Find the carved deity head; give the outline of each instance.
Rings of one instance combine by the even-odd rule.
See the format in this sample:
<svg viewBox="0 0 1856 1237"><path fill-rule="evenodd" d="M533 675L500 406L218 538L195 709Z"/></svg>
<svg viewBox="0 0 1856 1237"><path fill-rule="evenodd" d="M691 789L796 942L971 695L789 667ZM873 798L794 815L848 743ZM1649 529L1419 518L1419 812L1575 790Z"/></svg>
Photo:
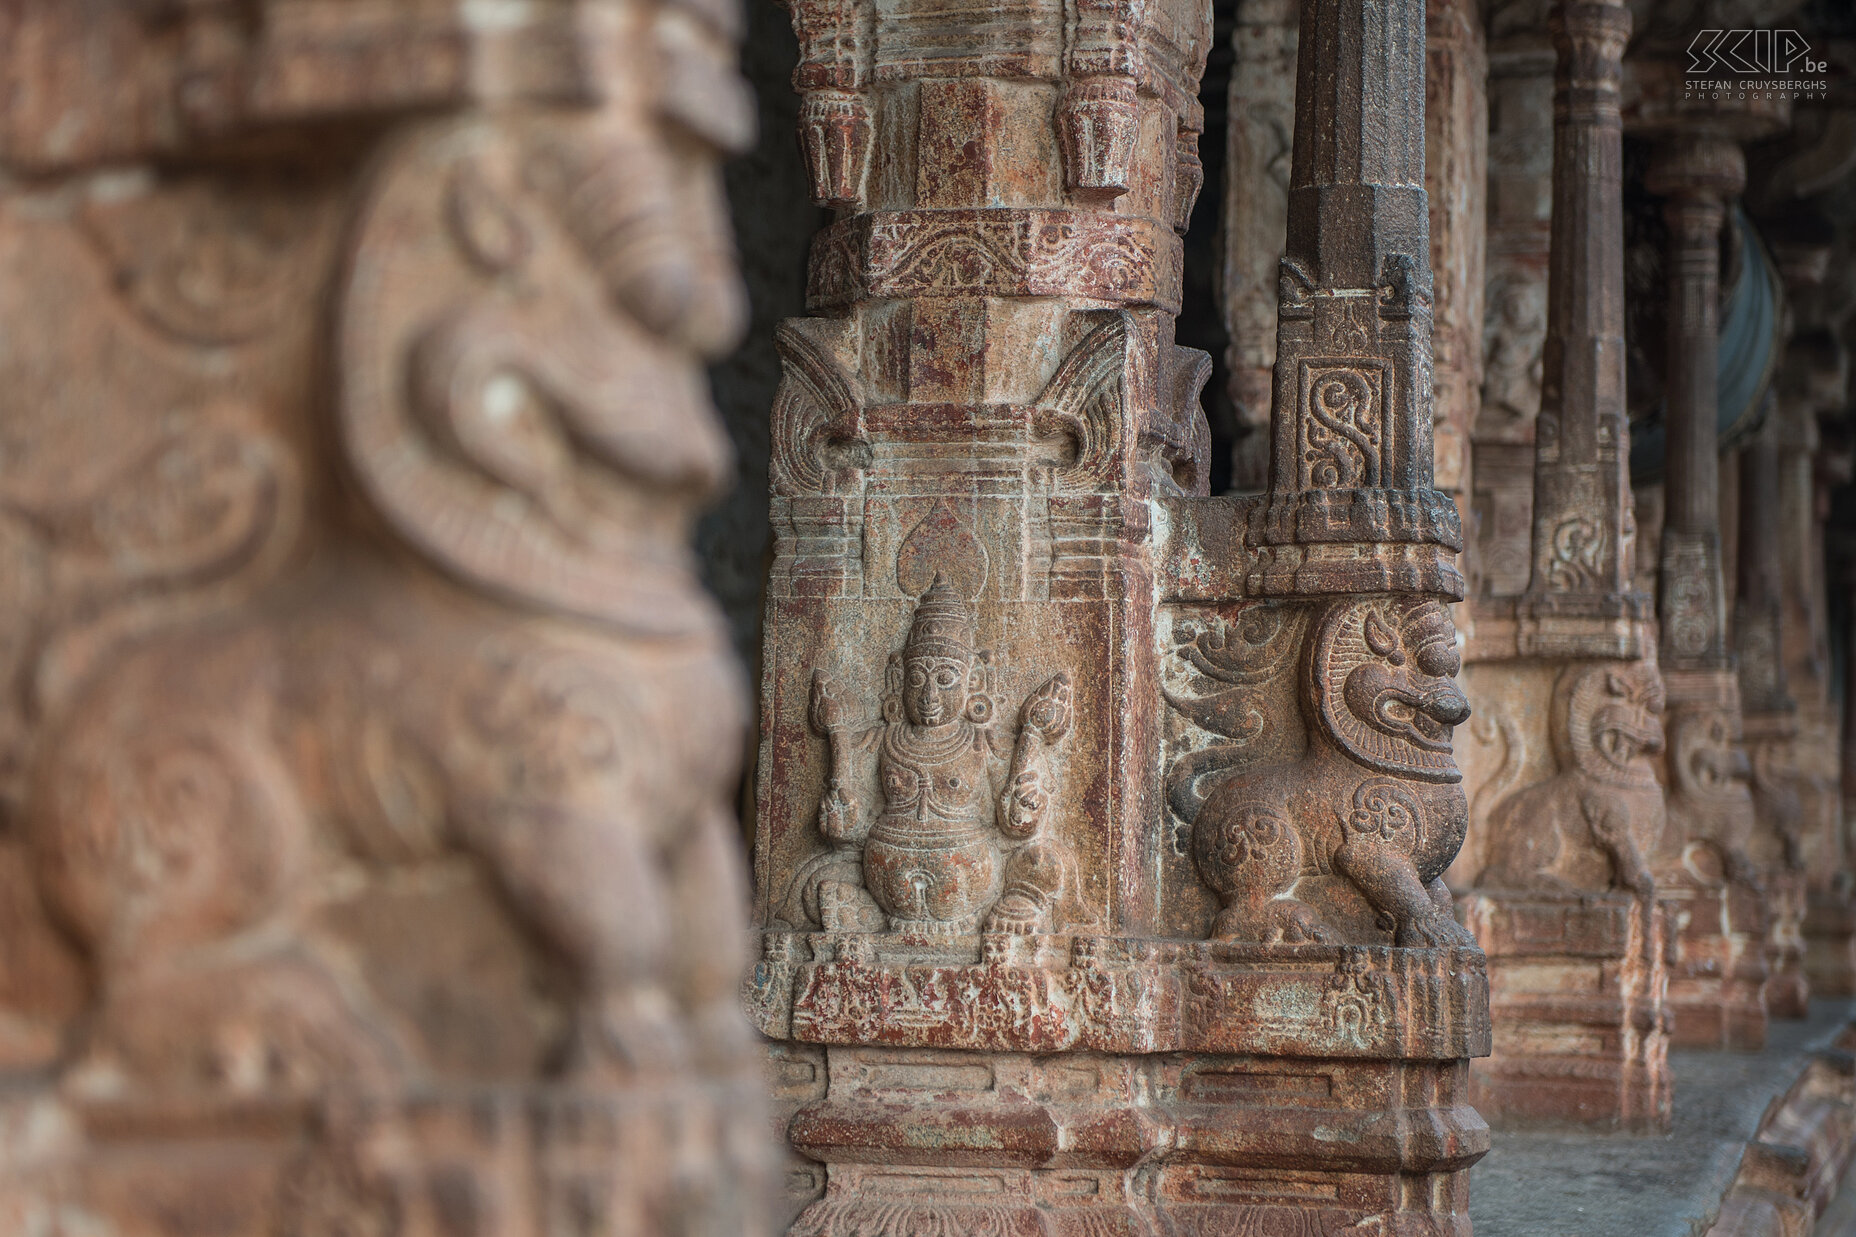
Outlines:
<svg viewBox="0 0 1856 1237"><path fill-rule="evenodd" d="M892 667L892 677L899 676L901 682L892 684L892 690L900 696L903 717L917 727L938 727L963 719L980 723L990 718L991 704L982 691L983 672L980 656L974 648L974 616L968 604L955 593L944 577L937 573L932 585L919 601L899 662Z"/></svg>
<svg viewBox="0 0 1856 1237"><path fill-rule="evenodd" d="M1665 702L1661 676L1651 664L1600 664L1563 676L1556 699L1555 738L1561 764L1603 782L1620 785L1648 785L1654 783L1654 771L1647 757L1664 750L1664 733L1660 717Z"/></svg>

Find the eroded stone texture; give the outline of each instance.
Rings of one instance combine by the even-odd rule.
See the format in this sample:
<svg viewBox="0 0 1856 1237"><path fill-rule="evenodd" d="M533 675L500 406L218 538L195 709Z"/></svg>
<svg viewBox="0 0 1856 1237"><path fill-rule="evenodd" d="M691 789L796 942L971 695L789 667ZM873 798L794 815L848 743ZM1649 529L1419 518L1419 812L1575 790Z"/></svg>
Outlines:
<svg viewBox="0 0 1856 1237"><path fill-rule="evenodd" d="M746 693L684 544L696 509L722 479L728 456L699 365L732 342L741 304L714 166L748 124L731 59L737 14L726 4L589 3L531 7L484 25L457 6L14 4L0 13L0 73L9 88L0 156L14 173L0 199L7 346L0 354L0 537L6 548L4 750L5 1060L0 1228L145 1237L352 1237L755 1232L765 1223L758 1065L735 999L743 887L729 814Z"/></svg>
<svg viewBox="0 0 1856 1237"><path fill-rule="evenodd" d="M1465 1102L1467 1056L1487 1048L1484 967L1439 878L1461 844L1467 814L1449 736L1466 715L1446 599L1459 595L1457 510L1433 485L1429 243L1423 177L1424 7L1307 1L1300 13L1293 163L1287 185L1265 494L1206 497L1207 432L1196 401L1209 361L1172 343L1183 227L1197 186L1198 79L1210 17L1198 3L997 9L983 39L929 7L812 0L795 6L804 143L817 197L839 211L813 249L811 317L781 328L788 376L773 412L775 554L768 607L757 833L761 959L745 995L770 1045L798 1234L1319 1231L1466 1232L1466 1168L1486 1147L1486 1128Z"/></svg>
<svg viewBox="0 0 1856 1237"><path fill-rule="evenodd" d="M1468 918L1490 958L1496 1054L1474 1070L1479 1105L1494 1114L1653 1128L1667 1126L1670 1100L1664 1001L1670 926L1650 864L1668 826L1655 763L1663 748L1664 686L1650 645L1648 598L1635 590L1624 388L1621 155L1618 79L1632 19L1622 3L1556 4L1550 26L1555 48L1550 269L1539 406L1534 431L1530 572L1520 597L1484 599L1470 687L1487 700L1488 736L1502 753L1494 769L1479 761L1473 822L1480 837ZM1520 438L1512 419L1491 444Z"/></svg>

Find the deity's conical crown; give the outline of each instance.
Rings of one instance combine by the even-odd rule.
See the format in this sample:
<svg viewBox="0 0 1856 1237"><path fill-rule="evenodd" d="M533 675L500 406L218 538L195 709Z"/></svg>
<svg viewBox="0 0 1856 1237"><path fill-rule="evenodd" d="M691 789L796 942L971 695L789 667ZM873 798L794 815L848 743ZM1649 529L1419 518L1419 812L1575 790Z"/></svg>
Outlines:
<svg viewBox="0 0 1856 1237"><path fill-rule="evenodd" d="M911 628L903 651L905 657L943 657L969 663L974 660L973 638L975 618L969 605L957 595L941 574L937 573L930 588L923 595L915 611Z"/></svg>

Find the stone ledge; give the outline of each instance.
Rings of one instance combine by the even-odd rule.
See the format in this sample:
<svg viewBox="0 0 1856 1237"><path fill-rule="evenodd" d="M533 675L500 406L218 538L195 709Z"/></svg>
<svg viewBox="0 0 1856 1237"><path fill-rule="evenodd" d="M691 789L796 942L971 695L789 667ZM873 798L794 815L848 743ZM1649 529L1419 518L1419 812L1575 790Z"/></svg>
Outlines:
<svg viewBox="0 0 1856 1237"><path fill-rule="evenodd" d="M1767 1049L1757 1054L1687 1051L1670 1052L1674 1092L1673 1134L1639 1137L1578 1131L1497 1131L1490 1152L1471 1174L1471 1215L1477 1237L1734 1237L1791 1231L1765 1224L1782 1220L1787 1196L1775 1181L1819 1207L1828 1202L1848 1165L1847 1133L1839 1137L1837 1113L1825 1111L1824 1082L1842 1071L1840 1049L1852 1033L1848 1001L1815 1001L1807 1022L1773 1022ZM1811 1142L1800 1157L1770 1149L1792 1145L1784 1140Z"/></svg>
<svg viewBox="0 0 1856 1237"><path fill-rule="evenodd" d="M1457 1060L1489 1052L1487 971L1480 950L1376 946L1276 945L1106 937L953 936L938 944L911 944L906 935L764 932L761 959L743 989L750 1017L769 1038L819 1043L1046 1053L1081 1048L1117 1053L1201 1052L1369 1060Z"/></svg>

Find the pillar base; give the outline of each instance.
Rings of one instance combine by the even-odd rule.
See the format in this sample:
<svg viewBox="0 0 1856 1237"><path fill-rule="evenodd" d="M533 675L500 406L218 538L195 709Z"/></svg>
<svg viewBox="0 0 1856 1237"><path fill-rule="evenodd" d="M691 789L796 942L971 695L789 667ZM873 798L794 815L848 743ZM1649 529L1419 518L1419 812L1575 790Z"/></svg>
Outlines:
<svg viewBox="0 0 1856 1237"><path fill-rule="evenodd" d="M1840 891L1825 889L1808 891L1806 899L1806 912L1802 927L1805 972L1814 997L1856 997L1856 899Z"/></svg>
<svg viewBox="0 0 1856 1237"><path fill-rule="evenodd" d="M749 989L749 1008L781 1041L770 1046L776 1079L789 1078L786 1133L797 1162L824 1169L791 1173L794 1237L926 1233L1125 1235L1347 1230L1468 1236L1467 1170L1488 1148L1488 1127L1469 1105L1467 1056L1487 1049L1486 974L1475 950L1334 946L1260 946L1100 937L989 937L951 945L972 958L913 958L896 937L773 933Z"/></svg>
<svg viewBox="0 0 1856 1237"><path fill-rule="evenodd" d="M1495 1124L1570 1123L1648 1133L1669 1129L1671 1096L1666 1001L1669 924L1661 906L1628 894L1475 891L1458 901L1466 923L1477 936L1488 958L1494 1054L1471 1064L1470 1103Z"/></svg>
<svg viewBox="0 0 1856 1237"><path fill-rule="evenodd" d="M792 1237L860 1237L864 1234L958 1233L1066 1237L1226 1234L1233 1232L1341 1232L1355 1226L1386 1233L1469 1235L1467 1168L1487 1146L1487 1128L1467 1103L1464 1064L1208 1055L1080 1055L1063 1057L831 1047L825 1052L831 1096L800 1111L788 1130L798 1150L828 1162L826 1195L803 1210L789 1231Z"/></svg>
<svg viewBox="0 0 1856 1237"><path fill-rule="evenodd" d="M1668 1006L1671 1018L1670 1047L1759 1051L1766 1045L1769 1015L1765 1003L1765 988L1769 975L1764 949L1765 917L1757 889L1740 881L1714 886L1660 882L1658 893L1667 899L1666 912L1681 925L1675 935L1675 958L1669 966Z"/></svg>

